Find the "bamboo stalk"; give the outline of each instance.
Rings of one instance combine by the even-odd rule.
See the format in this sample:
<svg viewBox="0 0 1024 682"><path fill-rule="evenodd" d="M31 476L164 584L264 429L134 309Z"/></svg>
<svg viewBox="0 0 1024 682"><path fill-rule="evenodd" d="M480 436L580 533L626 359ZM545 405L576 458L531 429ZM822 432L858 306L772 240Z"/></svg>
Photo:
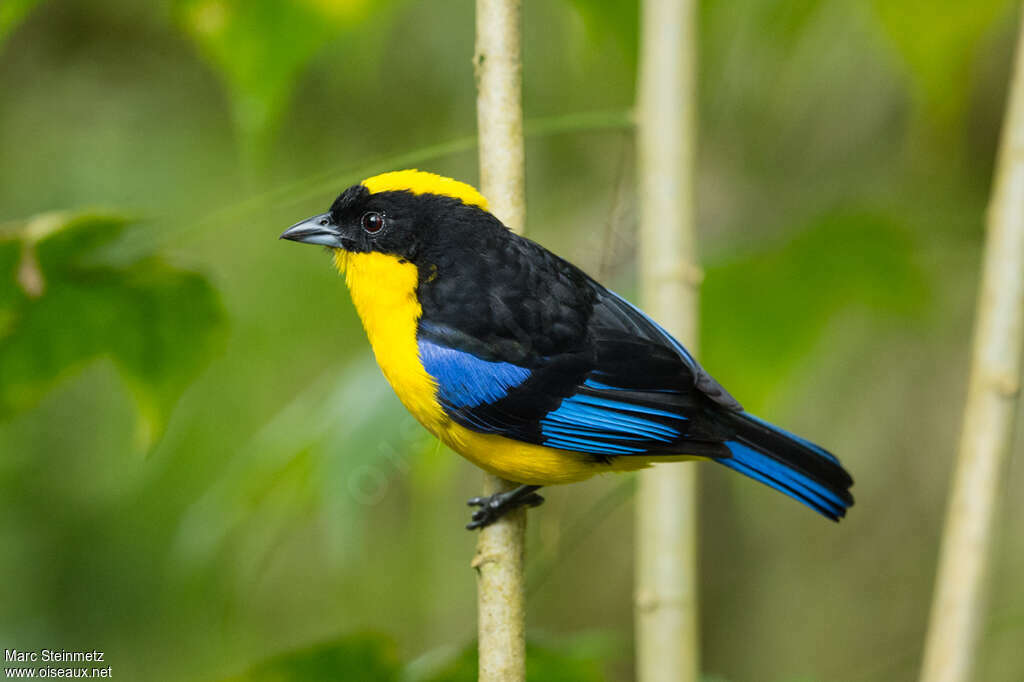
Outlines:
<svg viewBox="0 0 1024 682"><path fill-rule="evenodd" d="M525 155L522 102L521 21L521 0L476 0L476 46L474 62L478 93L477 112L481 191L488 200L491 209L507 227L520 234L525 228Z"/></svg>
<svg viewBox="0 0 1024 682"><path fill-rule="evenodd" d="M488 200L491 211L511 229L521 234L525 223L525 157L521 87L522 76L520 27L521 21L521 0L476 0L476 48L474 62L478 93L477 101L480 177L481 191ZM525 598L524 557L526 510L519 508L481 530L472 566L477 570L479 671L478 678L481 682L522 682L525 678ZM489 474L484 474L484 495L511 489L515 484Z"/></svg>
<svg viewBox="0 0 1024 682"><path fill-rule="evenodd" d="M1006 117L1004 121L993 192L987 218L987 229L965 414L943 540L920 681L925 682L965 682L972 678L985 615L985 586L992 549L994 520L1004 489L1002 482L1011 445L1021 376L1021 352L1024 341L1024 20L1022 16Z"/></svg>
<svg viewBox="0 0 1024 682"><path fill-rule="evenodd" d="M642 4L637 104L638 204L640 208L640 285L644 309L696 353L699 270L697 266L693 200L695 141L695 0L645 0ZM691 465L672 465L642 471L637 498L635 628L638 681L643 682L696 682L699 674L697 587L697 535L696 468Z"/></svg>

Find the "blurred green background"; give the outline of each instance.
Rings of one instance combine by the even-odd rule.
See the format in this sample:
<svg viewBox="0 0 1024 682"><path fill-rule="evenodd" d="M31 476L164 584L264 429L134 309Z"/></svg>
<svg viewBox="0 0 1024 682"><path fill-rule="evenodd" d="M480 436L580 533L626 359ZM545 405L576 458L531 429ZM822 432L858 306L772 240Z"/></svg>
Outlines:
<svg viewBox="0 0 1024 682"><path fill-rule="evenodd" d="M343 187L377 172L412 165L476 182L472 3L393 0L180 0L4 0L0 6L0 565L0 643L7 648L100 649L121 680L471 680L476 598L464 499L479 492L480 473L431 439L408 417L379 374L341 281L320 251L276 241L283 227L323 209ZM840 526L722 467L701 467L703 668L714 680L859 682L914 679L918 665L961 411L985 210L1015 40L1015 2L903 0L707 0L700 5L699 234L704 265L701 359L747 407L838 452L855 477L857 505ZM525 106L528 124L528 233L635 299L632 108L637 36L635 2L564 0L525 5ZM546 507L530 516L528 613L532 680L632 680L632 478L609 477L548 492ZM1004 507L978 680L1024 680L1023 498L1011 492ZM1024 487L1019 444L1006 487Z"/></svg>

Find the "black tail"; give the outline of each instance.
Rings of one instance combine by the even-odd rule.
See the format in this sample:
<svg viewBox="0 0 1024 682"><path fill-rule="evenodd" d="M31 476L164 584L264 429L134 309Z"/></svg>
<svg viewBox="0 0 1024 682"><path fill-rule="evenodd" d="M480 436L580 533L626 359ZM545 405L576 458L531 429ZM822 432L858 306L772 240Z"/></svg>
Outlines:
<svg viewBox="0 0 1024 682"><path fill-rule="evenodd" d="M740 472L796 499L827 517L836 521L845 516L847 509L855 503L849 489L854 481L834 455L814 444L745 412L732 416L736 437L725 444L733 456L714 461Z"/></svg>

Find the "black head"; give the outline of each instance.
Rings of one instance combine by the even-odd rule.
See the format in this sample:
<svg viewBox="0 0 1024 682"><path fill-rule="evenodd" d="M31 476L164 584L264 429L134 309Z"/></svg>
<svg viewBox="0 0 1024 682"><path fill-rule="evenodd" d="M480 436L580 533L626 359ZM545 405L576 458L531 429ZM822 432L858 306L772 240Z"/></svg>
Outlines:
<svg viewBox="0 0 1024 682"><path fill-rule="evenodd" d="M345 190L333 203L329 211L296 224L282 234L280 238L321 245L354 253L380 252L418 263L422 254L450 241L457 242L466 224L501 226L487 211L487 202L472 186L447 178L418 171L397 171L370 178Z"/></svg>

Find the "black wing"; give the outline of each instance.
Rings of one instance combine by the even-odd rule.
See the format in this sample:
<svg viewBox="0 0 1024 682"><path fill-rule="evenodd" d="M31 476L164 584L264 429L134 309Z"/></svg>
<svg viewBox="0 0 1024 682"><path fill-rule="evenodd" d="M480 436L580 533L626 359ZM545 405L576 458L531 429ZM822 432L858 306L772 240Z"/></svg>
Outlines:
<svg viewBox="0 0 1024 682"><path fill-rule="evenodd" d="M586 276L582 271L530 241L517 237L487 251L478 263L441 263L433 281L421 280L420 297L424 310L418 332L421 359L439 384L442 405L453 420L470 429L553 447L584 452L603 458L622 455L691 454L728 458L730 452L723 444L735 431L721 413L741 410L740 406L693 358L682 345L638 309Z"/></svg>

